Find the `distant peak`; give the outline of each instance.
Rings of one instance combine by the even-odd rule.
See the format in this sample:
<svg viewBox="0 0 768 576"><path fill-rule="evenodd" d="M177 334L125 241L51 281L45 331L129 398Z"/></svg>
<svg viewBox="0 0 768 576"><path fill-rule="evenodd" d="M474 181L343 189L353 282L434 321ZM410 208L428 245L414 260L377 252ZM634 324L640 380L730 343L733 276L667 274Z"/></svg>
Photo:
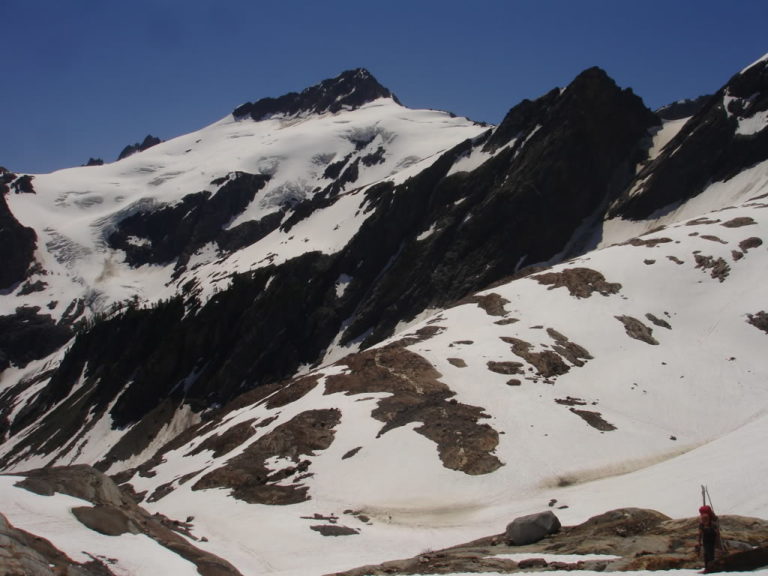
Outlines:
<svg viewBox="0 0 768 576"><path fill-rule="evenodd" d="M380 98L390 98L399 103L395 95L389 90L380 84L368 70L363 67L345 71L333 78L324 80L318 84L305 89L300 93L292 92L277 98L264 98L254 102L246 103L233 110L233 116L239 120L248 116L257 121L276 116L296 116L304 114L320 114L328 112L334 113L344 109L354 109Z"/></svg>
<svg viewBox="0 0 768 576"><path fill-rule="evenodd" d="M125 146L118 157L118 161L136 153L143 151L162 142L160 138L148 134L141 143L137 143Z"/></svg>

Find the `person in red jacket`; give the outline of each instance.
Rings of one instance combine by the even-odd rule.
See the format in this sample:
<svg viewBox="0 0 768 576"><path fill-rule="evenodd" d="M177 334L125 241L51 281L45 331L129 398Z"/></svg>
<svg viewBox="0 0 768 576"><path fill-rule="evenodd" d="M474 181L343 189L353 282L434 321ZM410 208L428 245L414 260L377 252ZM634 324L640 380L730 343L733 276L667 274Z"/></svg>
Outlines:
<svg viewBox="0 0 768 576"><path fill-rule="evenodd" d="M709 567L711 563L715 558L716 550L721 549L722 545L721 541L718 518L710 506L704 505L699 508L698 549L703 551L704 565L705 570Z"/></svg>

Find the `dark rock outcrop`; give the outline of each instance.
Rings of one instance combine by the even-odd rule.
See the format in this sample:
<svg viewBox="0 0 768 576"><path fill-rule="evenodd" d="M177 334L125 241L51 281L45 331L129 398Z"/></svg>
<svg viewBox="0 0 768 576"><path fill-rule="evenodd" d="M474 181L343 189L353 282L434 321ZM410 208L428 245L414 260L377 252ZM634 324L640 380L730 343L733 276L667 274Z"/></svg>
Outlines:
<svg viewBox="0 0 768 576"><path fill-rule="evenodd" d="M676 120L690 117L697 113L705 106L712 95L702 95L692 99L687 99L671 103L654 111L660 119L667 121Z"/></svg>
<svg viewBox="0 0 768 576"><path fill-rule="evenodd" d="M25 279L34 259L34 254L37 244L37 235L33 229L23 226L10 211L4 194L0 194L0 263L0 290L7 290Z"/></svg>
<svg viewBox="0 0 768 576"><path fill-rule="evenodd" d="M230 230L224 230L224 226L244 210L269 180L269 176L249 174L238 172L222 185L215 194L205 191L186 195L176 204L146 209L130 215L117 223L116 228L108 237L110 247L125 251L127 262L132 266L140 266L144 264L164 264L175 261L178 267L185 265L190 255L207 243L217 241L221 247L238 248L257 240L272 231L279 223L278 217L265 219Z"/></svg>
<svg viewBox="0 0 768 576"><path fill-rule="evenodd" d="M21 307L16 309L14 314L0 316L0 371L8 367L8 363L23 367L33 360L44 358L65 344L72 336L72 331L69 326L56 323L48 314L39 314L39 307Z"/></svg>
<svg viewBox="0 0 768 576"><path fill-rule="evenodd" d="M143 151L162 142L162 140L157 137L148 134L141 143L137 143L125 146L119 155L117 160L121 160L138 152Z"/></svg>
<svg viewBox="0 0 768 576"><path fill-rule="evenodd" d="M343 336L346 343L369 331L365 346L387 336L400 319L411 318L425 308L443 306L515 273L522 264L543 262L565 252L579 226L590 219L598 220L607 204L632 177L634 166L642 154L640 144L650 127L659 121L630 90L621 90L601 69L592 68L579 75L563 92L553 91L535 102L524 103L513 109L483 147L498 153L474 171L448 174L455 161L473 149L469 141L449 151L423 172L396 188L386 183L366 191L373 212L343 254L345 271L353 280L344 296L360 298L357 315ZM427 238L420 235L431 226L432 232Z"/></svg>
<svg viewBox="0 0 768 576"><path fill-rule="evenodd" d="M768 109L768 61L762 61L735 76L703 105L666 146L659 156L640 171L619 200L610 209L609 216L630 219L646 218L657 210L673 208L678 203L701 193L709 183L728 180L746 168L768 159L768 128L757 131L739 130L741 123Z"/></svg>
<svg viewBox="0 0 768 576"><path fill-rule="evenodd" d="M336 299L334 282L338 275L329 272L331 258L315 253L309 253L279 267L270 266L247 275L236 276L230 288L216 295L193 314L185 315L185 305L181 296L147 309L129 308L109 319L96 322L90 329L80 332L46 386L17 413L9 428L12 435L35 421L39 426L2 459L6 466L26 447L39 454L46 454L77 441L114 402L110 412L115 426L122 427L138 422L164 401L185 402L198 411L228 401L248 389L278 381L295 372L300 365L316 362L337 331L343 318L331 304ZM84 424L81 415L85 411L91 411L93 419ZM70 394L82 377L83 381L76 394Z"/></svg>
<svg viewBox="0 0 768 576"><path fill-rule="evenodd" d="M277 98L264 98L254 102L248 102L236 108L232 114L237 120L249 117L257 121L267 119L274 116L295 116L301 114L311 114L334 113L346 108L356 108L380 98L396 98L389 90L385 88L365 69L360 68L344 72L335 78L326 80L299 93L292 92Z"/></svg>
<svg viewBox="0 0 768 576"><path fill-rule="evenodd" d="M32 182L35 176L31 175L22 175L12 181L11 186L16 194L23 193L34 194L36 193Z"/></svg>

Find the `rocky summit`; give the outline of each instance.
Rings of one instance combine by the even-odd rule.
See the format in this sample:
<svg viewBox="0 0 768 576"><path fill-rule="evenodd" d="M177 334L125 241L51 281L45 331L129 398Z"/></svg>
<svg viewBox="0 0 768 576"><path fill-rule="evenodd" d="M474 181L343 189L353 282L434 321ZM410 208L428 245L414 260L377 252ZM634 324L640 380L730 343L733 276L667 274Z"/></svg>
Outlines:
<svg viewBox="0 0 768 576"><path fill-rule="evenodd" d="M11 573L134 574L408 574L590 569L601 571L699 569L702 561L693 552L701 485L712 491L730 549L719 569L761 565L768 509L762 485L768 466L762 443L768 430L768 377L764 357L768 320L763 288L768 267L768 57L739 71L715 94L652 111L629 87L621 87L601 68L589 68L537 98L515 103L496 127L441 111L408 109L364 68L351 70L298 92L250 101L198 131L162 142L150 136L119 159L40 175L0 169L0 537L0 567ZM506 524L544 511L556 517L537 542L516 545L504 536Z"/></svg>

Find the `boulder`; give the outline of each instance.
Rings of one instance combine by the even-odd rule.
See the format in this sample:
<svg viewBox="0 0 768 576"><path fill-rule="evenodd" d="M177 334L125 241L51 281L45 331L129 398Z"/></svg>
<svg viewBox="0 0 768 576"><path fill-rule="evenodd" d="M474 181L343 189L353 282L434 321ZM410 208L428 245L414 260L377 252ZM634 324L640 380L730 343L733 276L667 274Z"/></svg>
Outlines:
<svg viewBox="0 0 768 576"><path fill-rule="evenodd" d="M519 546L534 543L551 534L558 532L561 527L561 523L555 514L551 510L539 513L533 514L517 518L507 525L505 534L508 545L517 545Z"/></svg>

